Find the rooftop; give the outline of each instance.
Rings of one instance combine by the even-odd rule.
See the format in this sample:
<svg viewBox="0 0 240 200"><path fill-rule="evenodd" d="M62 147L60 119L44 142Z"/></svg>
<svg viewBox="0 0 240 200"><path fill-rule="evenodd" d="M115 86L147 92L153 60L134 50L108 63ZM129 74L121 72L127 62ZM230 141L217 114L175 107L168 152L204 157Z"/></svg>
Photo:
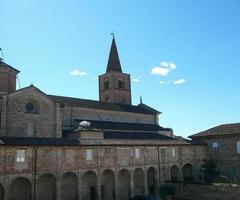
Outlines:
<svg viewBox="0 0 240 200"><path fill-rule="evenodd" d="M232 123L230 124L225 124L214 127L204 131L198 133L193 135L189 136L190 138L199 137L217 136L222 135L228 135L239 134L240 136L240 123Z"/></svg>

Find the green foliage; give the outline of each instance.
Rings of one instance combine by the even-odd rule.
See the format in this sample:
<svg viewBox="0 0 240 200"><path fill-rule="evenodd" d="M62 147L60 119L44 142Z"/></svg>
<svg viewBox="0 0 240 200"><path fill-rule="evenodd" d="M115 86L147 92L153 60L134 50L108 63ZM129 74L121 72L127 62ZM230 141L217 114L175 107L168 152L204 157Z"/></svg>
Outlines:
<svg viewBox="0 0 240 200"><path fill-rule="evenodd" d="M224 176L219 176L214 179L214 183L231 183L231 181L228 177Z"/></svg>
<svg viewBox="0 0 240 200"><path fill-rule="evenodd" d="M218 171L217 163L215 161L211 160L204 160L204 162L201 167L201 170L200 170L204 175L204 181L207 183L212 183L216 178L219 174L219 169Z"/></svg>
<svg viewBox="0 0 240 200"><path fill-rule="evenodd" d="M161 186L160 189L160 195L164 198L169 195L174 195L176 191L174 187L173 186L168 184L165 184Z"/></svg>

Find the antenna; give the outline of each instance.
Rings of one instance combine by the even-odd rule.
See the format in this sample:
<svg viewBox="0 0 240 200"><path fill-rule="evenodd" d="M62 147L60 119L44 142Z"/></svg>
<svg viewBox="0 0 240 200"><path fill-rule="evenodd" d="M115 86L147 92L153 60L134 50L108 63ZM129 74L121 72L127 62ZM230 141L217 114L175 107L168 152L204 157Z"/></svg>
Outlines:
<svg viewBox="0 0 240 200"><path fill-rule="evenodd" d="M0 61L4 61L4 57L2 48L0 48L1 54L1 56Z"/></svg>
<svg viewBox="0 0 240 200"><path fill-rule="evenodd" d="M142 97L141 95L140 98L140 104L143 104Z"/></svg>
<svg viewBox="0 0 240 200"><path fill-rule="evenodd" d="M17 75L18 85L19 85L19 89L21 89L21 87L19 75Z"/></svg>

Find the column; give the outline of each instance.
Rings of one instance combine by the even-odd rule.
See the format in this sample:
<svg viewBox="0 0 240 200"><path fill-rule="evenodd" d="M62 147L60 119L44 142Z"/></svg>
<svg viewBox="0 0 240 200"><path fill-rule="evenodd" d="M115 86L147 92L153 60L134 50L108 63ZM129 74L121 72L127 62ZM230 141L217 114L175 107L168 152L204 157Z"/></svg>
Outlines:
<svg viewBox="0 0 240 200"><path fill-rule="evenodd" d="M101 175L98 175L101 173L98 173L97 182L97 194L98 200L101 200L102 196L101 191Z"/></svg>
<svg viewBox="0 0 240 200"><path fill-rule="evenodd" d="M82 199L81 190L82 176L82 174L80 173L78 173L78 189L77 187L78 193L78 200L81 200Z"/></svg>
<svg viewBox="0 0 240 200"><path fill-rule="evenodd" d="M114 188L115 196L115 200L118 200L119 198L118 184L118 170L115 170L115 180L114 184L115 182Z"/></svg>
<svg viewBox="0 0 240 200"><path fill-rule="evenodd" d="M147 170L148 169L144 168L144 183L145 195L148 194L148 187L147 174Z"/></svg>
<svg viewBox="0 0 240 200"><path fill-rule="evenodd" d="M4 184L3 186L3 190L4 188L3 195L4 195L3 199L5 200L9 200L9 187L4 187Z"/></svg>
<svg viewBox="0 0 240 200"><path fill-rule="evenodd" d="M133 171L130 171L130 194L131 192L130 196L133 197L134 195L134 184L133 175Z"/></svg>
<svg viewBox="0 0 240 200"><path fill-rule="evenodd" d="M56 179L56 196L58 200L61 200L61 178L59 175Z"/></svg>

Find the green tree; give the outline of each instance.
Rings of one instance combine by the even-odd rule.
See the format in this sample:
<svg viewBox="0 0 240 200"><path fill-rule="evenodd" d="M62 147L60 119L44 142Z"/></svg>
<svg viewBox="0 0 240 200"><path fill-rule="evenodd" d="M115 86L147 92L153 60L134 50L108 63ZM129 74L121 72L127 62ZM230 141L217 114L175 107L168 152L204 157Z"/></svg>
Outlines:
<svg viewBox="0 0 240 200"><path fill-rule="evenodd" d="M217 176L219 175L219 171L217 165L217 163L213 160L204 160L204 162L201 167L201 170L199 170L203 173L204 177L204 181L207 183L212 183Z"/></svg>

